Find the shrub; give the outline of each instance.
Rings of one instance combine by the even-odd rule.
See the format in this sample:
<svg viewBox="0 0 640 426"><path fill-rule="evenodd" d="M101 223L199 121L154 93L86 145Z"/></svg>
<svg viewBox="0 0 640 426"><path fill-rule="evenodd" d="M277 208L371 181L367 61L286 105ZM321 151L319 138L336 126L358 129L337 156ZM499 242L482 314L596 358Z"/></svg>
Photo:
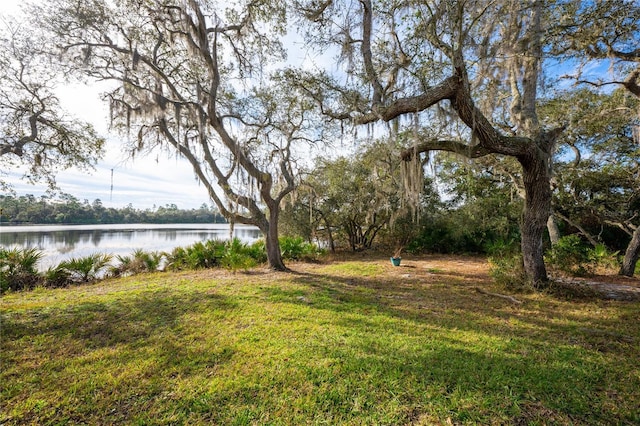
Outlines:
<svg viewBox="0 0 640 426"><path fill-rule="evenodd" d="M258 261L252 256L253 252L252 248L246 244L241 242L238 238L234 238L234 239L226 243L226 249L220 261L220 265L223 267L234 271L240 269L246 270L257 265Z"/></svg>
<svg viewBox="0 0 640 426"><path fill-rule="evenodd" d="M306 260L311 261L316 260L321 251L317 246L304 240L302 237L292 237L287 236L279 238L279 241L283 259L296 260Z"/></svg>
<svg viewBox="0 0 640 426"><path fill-rule="evenodd" d="M597 268L616 269L621 265L618 258L619 251L612 252L603 244L598 244L594 247L589 247L582 241L578 235L573 234L561 238L546 254L545 259L550 267L569 275L578 276L583 276L593 274Z"/></svg>
<svg viewBox="0 0 640 426"><path fill-rule="evenodd" d="M111 263L112 256L108 254L102 254L96 253L84 257L74 258L61 262L58 267L68 273L71 280L77 282L87 282L92 281L98 278L106 267Z"/></svg>
<svg viewBox="0 0 640 426"><path fill-rule="evenodd" d="M603 244L597 244L596 246L588 251L588 257L591 264L595 267L601 267L607 269L616 269L620 267L620 263L618 257L619 251L612 252Z"/></svg>
<svg viewBox="0 0 640 426"><path fill-rule="evenodd" d="M64 268L64 265L58 265L54 267L50 267L45 271L44 276L44 283L45 287L57 288L62 287L66 287L72 281L71 273Z"/></svg>
<svg viewBox="0 0 640 426"><path fill-rule="evenodd" d="M26 289L31 289L41 283L42 278L37 269L37 265L43 256L42 252L34 248L23 249L23 248L4 249L0 248L0 292L4 292L10 290L16 291Z"/></svg>
<svg viewBox="0 0 640 426"><path fill-rule="evenodd" d="M573 234L560 238L558 241L546 254L545 259L548 265L554 269L570 275L579 276L585 276L592 272L592 267L589 255L590 250L582 241L578 235Z"/></svg>
<svg viewBox="0 0 640 426"><path fill-rule="evenodd" d="M251 257L255 259L257 263L261 264L267 262L267 257L265 241L263 239L259 239L247 247L248 253Z"/></svg>
<svg viewBox="0 0 640 426"><path fill-rule="evenodd" d="M522 257L520 253L501 256L493 256L488 259L490 267L489 272L496 283L510 290L525 291L529 291L533 290L525 272Z"/></svg>
<svg viewBox="0 0 640 426"><path fill-rule="evenodd" d="M482 253L486 241L492 237L486 230L472 229L447 218L435 218L431 221L423 225L415 237L411 240L407 246L406 251L410 253L419 253L424 252L448 254L453 253Z"/></svg>
<svg viewBox="0 0 640 426"><path fill-rule="evenodd" d="M505 239L498 239L494 240L491 240L485 243L484 248L484 252L491 257L505 257L512 256L519 252L520 248L519 241L515 239L503 240Z"/></svg>
<svg viewBox="0 0 640 426"><path fill-rule="evenodd" d="M167 269L173 270L198 269L209 268L220 265L220 259L224 256L226 249L226 243L218 240L209 240L205 242L197 242L192 245L185 248L179 247L175 248L171 253L166 254L167 265Z"/></svg>
<svg viewBox="0 0 640 426"><path fill-rule="evenodd" d="M136 249L130 256L115 256L118 262L117 266L112 267L110 274L114 276L122 276L133 275L138 273L151 272L157 271L160 267L164 257L163 252L146 252L140 249Z"/></svg>

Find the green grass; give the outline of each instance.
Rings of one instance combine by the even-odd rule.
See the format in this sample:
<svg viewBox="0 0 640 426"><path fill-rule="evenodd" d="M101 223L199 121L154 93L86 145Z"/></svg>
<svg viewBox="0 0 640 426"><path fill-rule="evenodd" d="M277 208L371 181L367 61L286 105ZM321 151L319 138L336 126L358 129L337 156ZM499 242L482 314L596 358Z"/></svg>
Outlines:
<svg viewBox="0 0 640 426"><path fill-rule="evenodd" d="M294 264L295 273L277 273L259 270L236 274L215 270L139 275L65 289L37 289L31 292L5 294L0 300L2 336L0 386L0 424L200 424L251 425L348 424L353 425L442 424L638 424L640 420L640 376L638 364L640 357L639 304L593 300L562 300L546 294L518 294L522 306L475 292L475 285L501 292L458 271L450 275L441 267L437 276L420 267L392 268L388 260L339 262L320 265Z"/></svg>

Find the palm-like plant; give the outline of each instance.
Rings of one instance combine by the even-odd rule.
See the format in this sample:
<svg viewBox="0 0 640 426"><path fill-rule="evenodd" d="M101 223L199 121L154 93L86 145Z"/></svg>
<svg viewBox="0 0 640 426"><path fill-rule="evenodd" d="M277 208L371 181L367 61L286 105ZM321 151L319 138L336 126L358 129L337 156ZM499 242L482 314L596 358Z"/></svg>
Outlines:
<svg viewBox="0 0 640 426"><path fill-rule="evenodd" d="M37 249L33 248L14 248L12 249L0 249L0 292L11 290L18 290L32 288L41 281L41 277L38 271L37 266L38 262L43 258L43 253Z"/></svg>
<svg viewBox="0 0 640 426"><path fill-rule="evenodd" d="M116 258L118 265L111 268L110 274L114 276L121 276L130 275L147 272L153 272L159 269L165 255L161 252L147 252L141 249L136 249L131 255L127 256L118 255Z"/></svg>
<svg viewBox="0 0 640 426"><path fill-rule="evenodd" d="M61 263L58 267L68 272L72 281L83 282L87 282L96 279L100 274L110 263L112 259L112 255L108 254L99 254L94 254L79 258L72 258Z"/></svg>

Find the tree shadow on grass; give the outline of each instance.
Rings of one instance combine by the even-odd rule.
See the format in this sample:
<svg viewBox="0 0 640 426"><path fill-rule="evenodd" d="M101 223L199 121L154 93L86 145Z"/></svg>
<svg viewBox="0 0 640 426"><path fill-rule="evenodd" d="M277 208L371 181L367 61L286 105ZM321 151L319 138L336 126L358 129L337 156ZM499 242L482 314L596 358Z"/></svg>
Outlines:
<svg viewBox="0 0 640 426"><path fill-rule="evenodd" d="M26 338L37 340L39 335L49 335L61 338L68 338L79 341L82 347L93 349L119 345L134 345L160 331L177 327L182 316L202 310L211 310L227 311L235 308L237 303L224 296L208 292L182 293L175 291L166 290L139 294L122 299L88 302L82 303L66 308L21 313L20 317L6 314L3 319L3 339L10 341Z"/></svg>
<svg viewBox="0 0 640 426"><path fill-rule="evenodd" d="M550 337L557 343L566 343L567 338L575 335L576 329L597 327L611 332L600 333L605 337L611 338L618 334L623 342L633 343L640 340L640 333L635 329L628 333L616 333L615 329L621 325L618 316L603 318L597 313L615 303L594 299L576 301L557 299L551 294L519 294L515 297L525 303L518 305L506 300L479 293L475 289L478 285L487 286L487 281L474 281L475 274L450 274L447 270L432 276L421 276L413 275L409 277L382 275L374 278L368 277L363 278L334 274L295 272L294 282L306 287L323 301L315 306L343 311L363 306L403 319L408 319L423 323L446 327L454 325L457 329L462 326L470 330L500 337L511 337L538 338L545 343ZM616 308L631 316L640 314L640 305L620 303ZM592 303L591 316L581 312L572 313L569 309L574 303L579 307ZM299 298L304 292L296 289L295 297L288 297L291 303L310 303L311 297ZM512 322L527 323L528 327L513 326ZM449 280L450 276L458 276L465 279ZM285 294L280 294L280 299L285 300Z"/></svg>
<svg viewBox="0 0 640 426"><path fill-rule="evenodd" d="M628 374L635 368L628 356L637 359L640 353L632 347L640 338L638 331L615 332L621 320L617 317L600 318L596 311L591 314L565 312L571 303L556 300L548 295L519 295L525 302L519 305L477 293L473 281L408 280L386 275L362 278L332 274L295 273L293 281L301 287L293 290L278 289L277 296L268 288L264 290L273 301L307 305L311 308L352 314L336 316L335 323L346 329L359 330L362 337L347 344L345 351L330 345L330 358L347 359L354 351L361 355L356 362L376 374L386 371L403 371L402 380L442 383L442 394L462 393L473 400L472 393L491 394L488 398L504 399L500 404L511 404L525 408L505 408L510 414L508 422L526 424L537 421L564 424L578 423L597 424L613 419L623 423L638 420L629 408L640 401L629 396L629 389L640 387L640 378ZM416 347L405 350L389 341L380 344L382 326L387 332L422 341L427 349ZM455 414L458 421L484 422L490 417L479 419L461 411ZM640 313L638 307L625 305L619 308L629 316ZM607 359L598 355L602 346L607 348ZM375 316L389 318L389 324L380 323Z"/></svg>
<svg viewBox="0 0 640 426"><path fill-rule="evenodd" d="M13 420L18 424L64 423L63 419L84 424L122 424L131 422L130 412L137 412L138 406L172 390L166 386L175 379L199 375L229 361L234 355L233 346L212 344L207 331L214 319L224 317L238 307L237 301L226 296L206 291L159 290L130 294L120 298L97 296L91 301L58 308L37 309L5 314L2 319L2 370L0 378L5 387L0 395L0 403L20 406ZM42 406L27 402L33 398L41 402ZM61 384L72 389L66 392L60 388Z"/></svg>

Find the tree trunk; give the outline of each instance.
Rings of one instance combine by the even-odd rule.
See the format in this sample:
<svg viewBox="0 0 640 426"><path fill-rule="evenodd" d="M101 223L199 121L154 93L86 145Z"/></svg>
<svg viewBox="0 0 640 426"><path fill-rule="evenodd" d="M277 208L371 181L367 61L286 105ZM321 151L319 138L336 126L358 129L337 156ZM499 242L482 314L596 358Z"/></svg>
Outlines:
<svg viewBox="0 0 640 426"><path fill-rule="evenodd" d="M619 272L619 275L625 275L623 276L633 277L637 261L640 254L640 225L635 230L633 234L632 238L626 250L622 266Z"/></svg>
<svg viewBox="0 0 640 426"><path fill-rule="evenodd" d="M557 222L553 212L551 212L548 219L547 224L547 229L549 234L550 240L552 246L556 245L556 244L560 238L560 233Z"/></svg>
<svg viewBox="0 0 640 426"><path fill-rule="evenodd" d="M521 245L525 272L535 287L542 288L548 284L548 278L543 256L543 237L551 209L551 197L550 180L548 164L549 160L548 156L540 150L534 148L534 152L519 159L523 169L523 176L525 191L525 200L521 228Z"/></svg>
<svg viewBox="0 0 640 426"><path fill-rule="evenodd" d="M327 235L329 240L329 246L332 254L336 252L335 243L333 238L333 234L331 230L331 226L327 220L325 218L324 223L325 221L325 227L327 231Z"/></svg>
<svg viewBox="0 0 640 426"><path fill-rule="evenodd" d="M279 271L284 271L288 270L284 264L278 237L278 230L279 210L277 206L274 208L269 208L269 220L264 227L266 229L261 229L265 237L265 242L268 262L271 269Z"/></svg>

